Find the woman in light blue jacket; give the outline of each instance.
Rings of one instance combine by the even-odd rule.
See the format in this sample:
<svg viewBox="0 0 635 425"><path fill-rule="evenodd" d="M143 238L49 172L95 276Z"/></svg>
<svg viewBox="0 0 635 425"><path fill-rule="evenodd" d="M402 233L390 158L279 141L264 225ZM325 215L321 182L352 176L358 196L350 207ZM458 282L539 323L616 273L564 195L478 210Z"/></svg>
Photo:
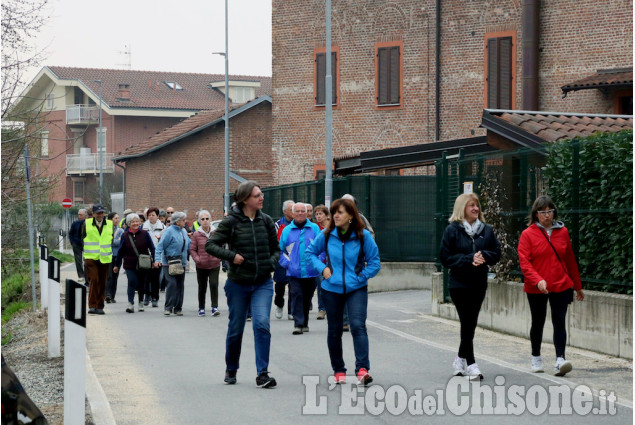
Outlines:
<svg viewBox="0 0 635 425"><path fill-rule="evenodd" d="M353 201L346 199L338 199L331 204L330 213L333 218L328 227L313 242L305 254L314 268L324 276L322 283L322 296L328 319L327 343L332 367L334 371L335 383L344 383L346 379L346 367L343 359L342 340L344 307L347 306L356 360L355 371L358 383L365 386L373 381L370 374L369 345L366 324L368 300L367 281L380 271L380 261L378 248L371 234L366 230ZM326 265L319 257L325 258L322 254L326 254Z"/></svg>
<svg viewBox="0 0 635 425"><path fill-rule="evenodd" d="M181 263L184 269L187 264L187 258L191 242L185 228L184 230L186 214L182 212L174 212L172 215L172 225L165 230L160 239L156 247L156 252L157 266L163 266L164 275L167 281L166 290L166 297L164 311L164 316L169 316L173 313L179 316L183 316L182 309L184 294L184 282L185 274L171 275L169 273L168 261L181 258Z"/></svg>

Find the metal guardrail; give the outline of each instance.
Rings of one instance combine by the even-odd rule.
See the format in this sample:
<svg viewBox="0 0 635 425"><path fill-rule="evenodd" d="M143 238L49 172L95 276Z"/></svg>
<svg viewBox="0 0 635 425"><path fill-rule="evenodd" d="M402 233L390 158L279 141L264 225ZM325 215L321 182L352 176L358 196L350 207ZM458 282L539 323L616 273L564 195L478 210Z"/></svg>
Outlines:
<svg viewBox="0 0 635 425"><path fill-rule="evenodd" d="M92 154L72 154L66 155L66 175L97 174L99 173L99 155L97 152ZM104 153L102 156L102 171L105 173L114 173L114 164L112 160L115 154L111 153Z"/></svg>
<svg viewBox="0 0 635 425"><path fill-rule="evenodd" d="M97 106L91 105L87 105L75 104L77 105L66 106L66 124L74 124L83 123L88 124L98 122L99 118L99 110Z"/></svg>

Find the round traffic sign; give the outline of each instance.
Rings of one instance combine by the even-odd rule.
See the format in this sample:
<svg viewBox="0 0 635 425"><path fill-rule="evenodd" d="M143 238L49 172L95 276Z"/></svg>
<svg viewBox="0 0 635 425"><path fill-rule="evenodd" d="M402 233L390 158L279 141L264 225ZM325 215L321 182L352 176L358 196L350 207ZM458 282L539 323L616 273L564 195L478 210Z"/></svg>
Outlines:
<svg viewBox="0 0 635 425"><path fill-rule="evenodd" d="M67 198L62 201L62 206L67 209L70 209L72 206L72 200L68 198Z"/></svg>

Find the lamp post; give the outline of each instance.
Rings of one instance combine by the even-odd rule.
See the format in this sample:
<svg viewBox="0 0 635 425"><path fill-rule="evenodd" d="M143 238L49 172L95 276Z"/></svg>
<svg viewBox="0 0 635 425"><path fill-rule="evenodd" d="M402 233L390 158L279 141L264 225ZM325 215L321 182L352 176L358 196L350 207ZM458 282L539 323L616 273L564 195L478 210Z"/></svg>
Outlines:
<svg viewBox="0 0 635 425"><path fill-rule="evenodd" d="M332 196L332 84L331 63L332 59L331 54L331 0L326 0L326 55L325 98L325 131L326 135L325 146L326 150L325 167L325 206L330 207Z"/></svg>
<svg viewBox="0 0 635 425"><path fill-rule="evenodd" d="M225 113L224 117L225 135L225 153L224 176L224 209L225 213L229 213L229 205L230 207L229 196L229 152L229 119L228 115L229 111L228 82L228 1L225 0L225 52L213 52L213 54L224 56L225 62Z"/></svg>
<svg viewBox="0 0 635 425"><path fill-rule="evenodd" d="M97 146L99 157L99 202L103 205L102 199L103 195L103 169L102 134L102 93L103 95L102 86L102 80L94 80L94 82L98 83L100 88L99 97L99 126L97 140Z"/></svg>

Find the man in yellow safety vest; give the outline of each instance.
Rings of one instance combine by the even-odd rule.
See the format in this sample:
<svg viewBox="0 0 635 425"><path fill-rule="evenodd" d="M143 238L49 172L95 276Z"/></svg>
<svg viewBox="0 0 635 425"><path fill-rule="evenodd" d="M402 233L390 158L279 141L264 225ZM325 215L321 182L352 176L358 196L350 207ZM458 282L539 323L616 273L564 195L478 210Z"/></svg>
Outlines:
<svg viewBox="0 0 635 425"><path fill-rule="evenodd" d="M84 267L87 280L89 283L89 291L88 300L89 314L104 314L105 293L106 283L112 258L113 223L105 218L105 208L100 204L93 205L93 218L86 219L82 227L82 234L84 245Z"/></svg>

